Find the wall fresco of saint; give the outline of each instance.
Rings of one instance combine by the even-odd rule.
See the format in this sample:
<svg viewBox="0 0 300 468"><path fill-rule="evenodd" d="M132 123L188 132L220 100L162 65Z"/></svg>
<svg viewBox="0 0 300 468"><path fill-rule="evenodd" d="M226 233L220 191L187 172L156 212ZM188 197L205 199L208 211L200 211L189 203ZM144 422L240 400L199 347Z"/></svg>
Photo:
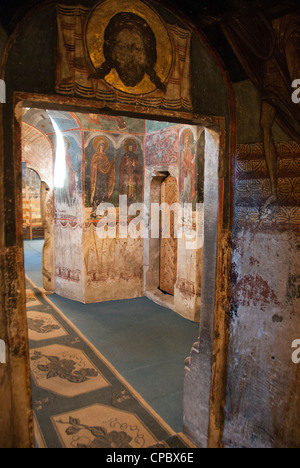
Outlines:
<svg viewBox="0 0 300 468"><path fill-rule="evenodd" d="M203 139L201 135L201 129L193 126L180 125L158 122L147 123L146 128L151 131L145 135L145 163L146 167L158 167L166 169L169 167L178 167L180 171L179 185L180 199L181 203L192 203L194 207L196 202L203 203L204 165L204 156Z"/></svg>
<svg viewBox="0 0 300 468"><path fill-rule="evenodd" d="M143 202L143 168L144 164L143 149L143 135L118 134L101 132L93 132L91 131L84 134L85 154L85 208L92 208L90 218L97 218L97 208L102 203L110 203L117 207L119 206L119 195L127 195L128 204Z"/></svg>

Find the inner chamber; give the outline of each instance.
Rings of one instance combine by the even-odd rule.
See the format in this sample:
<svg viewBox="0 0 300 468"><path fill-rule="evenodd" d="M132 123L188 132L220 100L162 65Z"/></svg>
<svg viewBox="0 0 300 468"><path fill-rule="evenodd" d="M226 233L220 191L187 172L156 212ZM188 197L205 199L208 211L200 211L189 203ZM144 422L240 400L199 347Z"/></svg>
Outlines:
<svg viewBox="0 0 300 468"><path fill-rule="evenodd" d="M203 127L159 121L136 119L129 117L23 108L22 139L24 226L24 238L44 237L43 274L45 290L82 303L89 303L136 298L145 296L193 321L199 321L201 293L201 269L203 238L201 227L203 212L204 158ZM154 215L159 221L158 234L153 231ZM41 211L29 219L28 207ZM169 223L169 236L163 236L163 226ZM164 205L171 209L162 209Z"/></svg>

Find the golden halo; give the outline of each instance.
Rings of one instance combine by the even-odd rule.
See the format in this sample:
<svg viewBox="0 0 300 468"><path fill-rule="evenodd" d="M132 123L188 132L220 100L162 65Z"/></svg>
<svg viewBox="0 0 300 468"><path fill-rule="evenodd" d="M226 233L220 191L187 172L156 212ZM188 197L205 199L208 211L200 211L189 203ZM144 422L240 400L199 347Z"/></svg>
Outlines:
<svg viewBox="0 0 300 468"><path fill-rule="evenodd" d="M134 153L137 149L137 142L133 139L126 139L123 146L125 151L128 152L129 146L133 146L133 151Z"/></svg>
<svg viewBox="0 0 300 468"><path fill-rule="evenodd" d="M105 146L104 152L105 150L106 152L109 146L109 143L106 137L102 136L97 136L99 137L94 138L93 143L94 148L97 152L100 142L104 142Z"/></svg>
<svg viewBox="0 0 300 468"><path fill-rule="evenodd" d="M157 41L157 62L155 68L157 74L163 83L166 82L171 70L173 59L173 50L171 40L165 25L159 15L151 8L139 0L108 0L95 6L91 12L87 21L86 32L86 48L92 64L95 70L99 69L105 61L103 50L104 38L105 29L110 21L117 13L124 12L134 13L144 19L148 24L154 33ZM124 85L122 81L120 80L116 71L114 69L105 79L106 82L118 90L123 92L137 95L142 94L149 94L157 89L154 83L145 78L137 86L130 88Z"/></svg>
<svg viewBox="0 0 300 468"><path fill-rule="evenodd" d="M181 139L182 144L183 144L186 137L188 138L189 142L190 145L193 141L194 137L192 131L190 129L186 129L182 132Z"/></svg>

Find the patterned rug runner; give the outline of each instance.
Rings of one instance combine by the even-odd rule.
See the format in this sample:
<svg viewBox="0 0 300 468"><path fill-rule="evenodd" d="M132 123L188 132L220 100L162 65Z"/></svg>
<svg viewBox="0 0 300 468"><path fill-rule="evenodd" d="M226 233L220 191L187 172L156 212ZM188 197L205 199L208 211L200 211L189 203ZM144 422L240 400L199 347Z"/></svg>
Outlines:
<svg viewBox="0 0 300 468"><path fill-rule="evenodd" d="M27 313L29 333L29 339L36 446L42 448L185 448L194 446L181 434L176 434L101 354L30 279L26 278Z"/></svg>

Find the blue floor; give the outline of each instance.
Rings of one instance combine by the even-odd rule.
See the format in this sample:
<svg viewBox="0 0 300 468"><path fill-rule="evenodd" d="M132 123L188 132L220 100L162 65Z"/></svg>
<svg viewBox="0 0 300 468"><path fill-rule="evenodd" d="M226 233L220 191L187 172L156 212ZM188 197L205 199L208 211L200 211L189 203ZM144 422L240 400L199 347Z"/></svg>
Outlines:
<svg viewBox="0 0 300 468"><path fill-rule="evenodd" d="M182 432L182 410L184 366L184 360L190 353L192 345L198 338L199 325L186 320L170 310L159 306L146 298L101 303L84 305L55 295L50 296L51 300L65 315L86 337L151 406L172 428L176 432ZM26 275L38 286L42 288L41 262L43 241L38 240L24 242L25 264Z"/></svg>

